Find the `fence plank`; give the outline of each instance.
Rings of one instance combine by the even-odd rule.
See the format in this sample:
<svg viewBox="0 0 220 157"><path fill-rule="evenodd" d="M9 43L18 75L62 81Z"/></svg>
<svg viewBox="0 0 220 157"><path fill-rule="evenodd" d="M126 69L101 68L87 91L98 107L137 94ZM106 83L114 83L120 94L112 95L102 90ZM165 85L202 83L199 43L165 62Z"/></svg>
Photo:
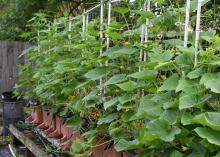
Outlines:
<svg viewBox="0 0 220 157"><path fill-rule="evenodd" d="M18 57L22 52L23 50L28 48L32 46L33 44L26 42L7 41L0 41L0 93L12 90L16 82L18 81L19 77L18 78L19 70L18 64L26 62L24 61L24 57L22 58L18 58Z"/></svg>

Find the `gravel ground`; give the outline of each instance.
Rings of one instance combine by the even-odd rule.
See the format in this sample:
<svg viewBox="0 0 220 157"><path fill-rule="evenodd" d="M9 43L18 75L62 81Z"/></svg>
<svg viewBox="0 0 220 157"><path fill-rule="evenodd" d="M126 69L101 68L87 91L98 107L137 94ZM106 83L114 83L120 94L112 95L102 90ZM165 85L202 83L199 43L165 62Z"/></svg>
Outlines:
<svg viewBox="0 0 220 157"><path fill-rule="evenodd" d="M13 157L8 147L9 146L0 146L0 157Z"/></svg>

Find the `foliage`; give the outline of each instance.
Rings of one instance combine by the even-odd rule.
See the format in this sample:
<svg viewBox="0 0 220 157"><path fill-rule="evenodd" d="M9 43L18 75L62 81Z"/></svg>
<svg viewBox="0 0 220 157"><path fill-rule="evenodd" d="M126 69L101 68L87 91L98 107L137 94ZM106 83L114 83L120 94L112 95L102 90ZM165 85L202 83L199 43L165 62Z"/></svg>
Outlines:
<svg viewBox="0 0 220 157"><path fill-rule="evenodd" d="M82 16L74 19L72 30L68 31L68 25L65 18L57 19L62 24L53 23L48 27L39 21L35 25L42 24L39 46L30 48L23 53L29 57L29 61L21 67L21 81L16 85L17 93L22 92L26 99L36 98L53 112L63 115L68 115L68 124L80 130L87 139L83 141L79 140L72 146L70 153L77 156L80 150L84 150L84 155L88 154L98 138L108 141L114 141L116 150L121 151L142 150L138 157L165 156L207 157L219 155L219 133L220 129L219 98L220 89L219 84L219 44L220 38L216 30L204 29L201 35L199 50L198 65L194 65L195 54L197 50L193 48L195 31L190 32L189 44L187 48L183 47L183 28L178 23L184 20L184 4L180 3L172 4L160 0L161 16L155 16L154 11L146 13L139 10L144 4L140 1L133 4L124 2L122 6L114 8L114 13L120 16L120 20L113 18L110 25L104 24L106 36L110 38L111 47L107 49L99 35L99 24L97 20L90 21L87 32L81 32ZM146 22L146 18L150 20L149 41L140 44L140 26ZM139 53L140 49L147 53L147 62L139 61ZM194 17L191 22L191 28L194 28L195 20ZM18 91L23 86L27 87L27 91ZM193 17L196 13L195 7L191 12ZM104 49L104 53L100 55L100 48Z"/></svg>

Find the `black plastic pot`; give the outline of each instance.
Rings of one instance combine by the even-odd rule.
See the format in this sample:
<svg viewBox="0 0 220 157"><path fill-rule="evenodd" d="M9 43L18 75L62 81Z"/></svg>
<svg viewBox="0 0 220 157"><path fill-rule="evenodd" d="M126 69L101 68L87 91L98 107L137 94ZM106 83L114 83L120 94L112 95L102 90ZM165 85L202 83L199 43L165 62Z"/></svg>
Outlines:
<svg viewBox="0 0 220 157"><path fill-rule="evenodd" d="M9 124L15 124L19 121L23 121L24 119L24 114L23 110L24 106L24 101L21 99L17 100L17 99L13 97L13 92L5 92L0 96L2 97L3 111L3 135L8 135L9 133L9 129L8 131Z"/></svg>

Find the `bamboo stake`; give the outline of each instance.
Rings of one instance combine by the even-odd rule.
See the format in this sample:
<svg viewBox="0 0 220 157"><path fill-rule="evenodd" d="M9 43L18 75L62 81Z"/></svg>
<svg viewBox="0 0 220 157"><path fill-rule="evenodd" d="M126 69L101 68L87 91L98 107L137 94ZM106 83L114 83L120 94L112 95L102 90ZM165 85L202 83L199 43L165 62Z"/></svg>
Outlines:
<svg viewBox="0 0 220 157"><path fill-rule="evenodd" d="M191 4L190 0L187 0L186 4L186 8L185 21L185 26L184 41L184 47L187 47L188 41L189 26L190 11L190 2Z"/></svg>
<svg viewBox="0 0 220 157"><path fill-rule="evenodd" d="M196 27L195 43L195 50L196 48L195 57L194 67L196 67L198 63L198 52L199 54L198 49L199 44L200 30L201 16L201 0L198 0L197 10L197 14Z"/></svg>

